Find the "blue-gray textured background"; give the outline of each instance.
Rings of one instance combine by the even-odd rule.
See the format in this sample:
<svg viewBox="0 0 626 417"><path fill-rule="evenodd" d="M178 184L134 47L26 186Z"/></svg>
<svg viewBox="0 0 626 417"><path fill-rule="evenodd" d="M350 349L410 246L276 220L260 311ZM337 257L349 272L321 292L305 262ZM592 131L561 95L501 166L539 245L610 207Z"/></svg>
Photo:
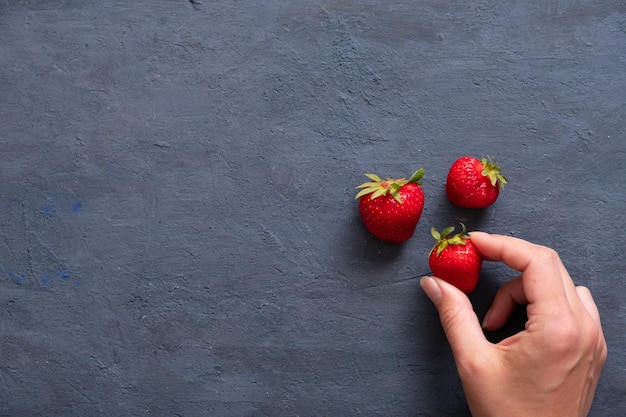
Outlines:
<svg viewBox="0 0 626 417"><path fill-rule="evenodd" d="M426 257L433 242L428 230L464 222L471 228L512 235L557 248L576 282L591 288L602 316L610 353L590 416L611 417L626 414L624 241L626 130L626 4L621 0L475 1L343 1L175 0L86 2L1 0L0 15L0 416L93 416L104 415L189 416L469 416L452 358L432 305L419 289L418 278L429 272ZM424 166L426 207L413 239L402 245L384 245L362 228L353 197L365 171L393 177L405 176ZM510 182L495 205L481 212L455 209L445 200L444 185L449 164L464 154L496 156ZM487 264L473 300L478 316L484 314L497 287L515 274L501 265Z"/></svg>

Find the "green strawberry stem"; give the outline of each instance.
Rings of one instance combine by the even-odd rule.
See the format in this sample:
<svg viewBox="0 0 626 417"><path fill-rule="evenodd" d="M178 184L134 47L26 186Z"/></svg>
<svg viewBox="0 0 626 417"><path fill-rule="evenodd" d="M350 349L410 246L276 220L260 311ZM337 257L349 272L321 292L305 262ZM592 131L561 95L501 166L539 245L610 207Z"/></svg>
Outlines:
<svg viewBox="0 0 626 417"><path fill-rule="evenodd" d="M414 183L419 185L423 184L421 180L424 174L424 168L420 168L412 174L413 175L409 178L408 183Z"/></svg>
<svg viewBox="0 0 626 417"><path fill-rule="evenodd" d="M483 165L483 170L480 174L488 177L492 185L495 186L498 182L502 190L507 182L507 180L505 176L501 174L501 169L494 157L488 156L485 158L484 156L481 160L481 164Z"/></svg>
<svg viewBox="0 0 626 417"><path fill-rule="evenodd" d="M419 168L408 180L404 178L396 179L386 178L388 179L383 180L375 174L363 174L372 181L366 182L356 187L361 189L354 198L358 199L363 196L371 194L370 199L374 199L389 194L398 202L402 204L402 199L399 193L400 189L406 184L413 183L420 185L422 184L421 180L424 174L424 168Z"/></svg>
<svg viewBox="0 0 626 417"><path fill-rule="evenodd" d="M461 232L451 237L449 237L451 233L455 230L454 226L447 227L440 233L436 230L434 226L431 229L431 235L435 238L436 242L431 251L431 252L436 249L436 256L438 257L443 250L449 245L453 244L460 245L466 245L469 236L466 232L466 228L464 224L460 223L462 227Z"/></svg>

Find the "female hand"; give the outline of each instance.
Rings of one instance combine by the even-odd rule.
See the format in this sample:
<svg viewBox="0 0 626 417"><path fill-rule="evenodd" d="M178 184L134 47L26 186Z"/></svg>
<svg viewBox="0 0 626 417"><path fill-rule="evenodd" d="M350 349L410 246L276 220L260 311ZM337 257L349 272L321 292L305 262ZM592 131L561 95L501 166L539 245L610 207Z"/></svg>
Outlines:
<svg viewBox="0 0 626 417"><path fill-rule="evenodd" d="M468 298L460 290L436 277L426 277L421 280L421 286L437 308L443 328L450 344L471 412L474 417L492 417L505 415L509 417L550 417L557 416L582 417L588 414L607 353L607 349L597 308L588 289L574 284L558 255L554 250L511 237L473 232L470 239L488 261L501 261L522 274L503 285L498 291L482 325L486 330L496 330L506 323L517 305L527 305L528 319L524 330L496 344L491 343L486 339Z"/></svg>

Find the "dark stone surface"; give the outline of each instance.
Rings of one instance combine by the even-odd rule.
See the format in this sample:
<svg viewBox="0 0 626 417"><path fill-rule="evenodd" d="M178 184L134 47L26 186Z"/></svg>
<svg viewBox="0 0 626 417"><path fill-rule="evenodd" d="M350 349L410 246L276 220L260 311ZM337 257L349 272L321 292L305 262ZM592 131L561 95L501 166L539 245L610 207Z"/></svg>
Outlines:
<svg viewBox="0 0 626 417"><path fill-rule="evenodd" d="M624 241L626 6L623 0L507 1L214 1L158 0L141 2L0 1L0 176L0 332L0 416L152 415L157 416L469 416L446 340L433 307L418 287L419 277L429 272L425 258L433 242L428 231L463 221L471 228L517 236L557 248L576 282L591 288L602 315L610 353L590 416L626 416ZM353 196L364 172L403 177L424 166L425 212L413 238L403 245L385 245L368 235L360 223ZM484 211L463 211L448 204L443 187L449 164L461 154L496 156L510 181L497 203ZM515 275L501 265L488 264L472 300L481 317L499 284ZM508 331L515 331L524 320L521 315Z"/></svg>

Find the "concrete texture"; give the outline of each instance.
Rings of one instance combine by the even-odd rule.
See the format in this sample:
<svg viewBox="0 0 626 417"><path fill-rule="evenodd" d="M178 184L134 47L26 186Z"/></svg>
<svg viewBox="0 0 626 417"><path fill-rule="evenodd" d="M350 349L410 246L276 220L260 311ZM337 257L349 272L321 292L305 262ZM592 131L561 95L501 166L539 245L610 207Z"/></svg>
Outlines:
<svg viewBox="0 0 626 417"><path fill-rule="evenodd" d="M83 1L0 1L0 333L0 416L350 416L469 416L461 387L434 309L419 288L418 278L429 272L425 258L433 242L428 230L463 222L470 228L517 236L557 248L576 282L591 288L602 316L610 353L590 416L599 417L626 415L624 242L626 121L626 5L622 0L504 1L195 1L177 0L84 2ZM402 245L383 244L367 234L360 222L353 197L364 172L403 177L424 166L426 207L413 239ZM510 182L494 206L482 211L457 210L447 202L443 186L449 164L462 154L496 156ZM481 318L498 286L515 274L499 264L487 264L472 301ZM496 340L521 328L523 310L503 333L488 336Z"/></svg>

